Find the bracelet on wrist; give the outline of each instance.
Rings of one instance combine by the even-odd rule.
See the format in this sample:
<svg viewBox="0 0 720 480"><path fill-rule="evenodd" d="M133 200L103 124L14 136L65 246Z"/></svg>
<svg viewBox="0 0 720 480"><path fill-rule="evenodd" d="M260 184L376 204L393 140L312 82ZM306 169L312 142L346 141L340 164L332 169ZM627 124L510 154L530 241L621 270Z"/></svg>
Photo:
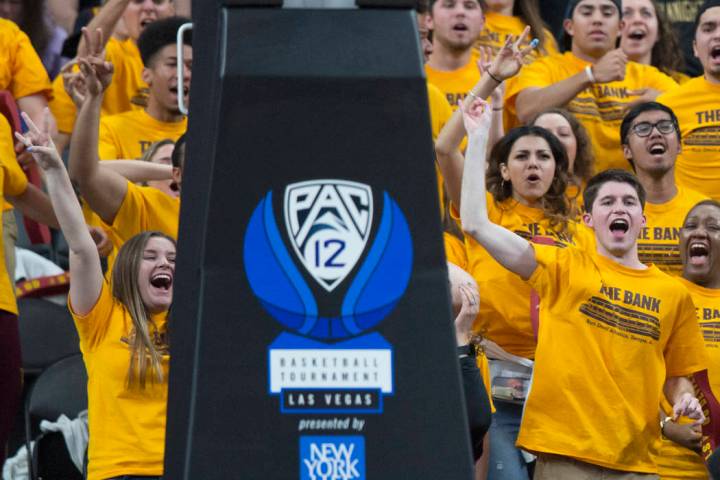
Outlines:
<svg viewBox="0 0 720 480"><path fill-rule="evenodd" d="M490 72L489 67L486 71L485 69L486 72L490 77L492 79L497 83L499 84L502 83L502 80L501 80L496 77Z"/></svg>
<svg viewBox="0 0 720 480"><path fill-rule="evenodd" d="M503 107L498 107L500 108L492 108L492 111L499 112L503 111L504 110Z"/></svg>
<svg viewBox="0 0 720 480"><path fill-rule="evenodd" d="M591 84L597 83L593 73L592 68L590 65L587 65L584 70L586 75L588 78Z"/></svg>

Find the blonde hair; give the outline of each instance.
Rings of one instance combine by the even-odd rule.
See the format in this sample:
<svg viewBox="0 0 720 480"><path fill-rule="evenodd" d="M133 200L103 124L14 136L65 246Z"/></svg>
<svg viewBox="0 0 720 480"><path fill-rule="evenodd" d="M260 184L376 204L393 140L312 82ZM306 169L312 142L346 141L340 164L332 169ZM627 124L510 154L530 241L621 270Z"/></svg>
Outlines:
<svg viewBox="0 0 720 480"><path fill-rule="evenodd" d="M150 326L156 327L149 312L142 299L138 281L139 270L145 248L150 238L158 237L167 239L175 245L175 240L159 231L146 231L134 236L123 244L119 251L112 271L111 284L111 289L114 299L123 305L131 318L133 327L132 333L127 340L130 346L130 361L126 382L129 387L137 385L143 390L146 386L149 367L153 373L151 381L161 383L165 380L162 365L162 352L151 336Z"/></svg>

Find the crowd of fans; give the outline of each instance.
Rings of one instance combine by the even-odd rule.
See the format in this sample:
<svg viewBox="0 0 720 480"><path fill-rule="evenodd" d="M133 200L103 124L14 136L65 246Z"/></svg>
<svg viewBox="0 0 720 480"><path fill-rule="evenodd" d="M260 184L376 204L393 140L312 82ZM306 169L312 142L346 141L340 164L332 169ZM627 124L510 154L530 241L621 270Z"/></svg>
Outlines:
<svg viewBox="0 0 720 480"><path fill-rule="evenodd" d="M467 399L477 479L707 479L708 426L720 419L707 418L701 400L720 388L720 1L598 0L420 0L415 7L426 72L442 220L460 363ZM159 478L162 474L168 374L167 314L172 297L187 119L177 108L178 96L188 99L192 69L192 37L184 38L185 78L177 78L176 32L189 19L177 16L173 0L107 0L103 6L81 3L71 14L44 0L4 0L0 10L0 89L11 92L26 127L13 138L8 121L0 114L0 183L5 201L0 269L0 465L21 394L17 308L8 272L14 272L14 206L29 217L62 231L69 248L70 287L68 305L75 322L88 375L89 419L88 479ZM29 184L21 168L34 163L44 172L45 191ZM707 374L711 390L700 391L695 378ZM99 256L108 256L105 273Z"/></svg>

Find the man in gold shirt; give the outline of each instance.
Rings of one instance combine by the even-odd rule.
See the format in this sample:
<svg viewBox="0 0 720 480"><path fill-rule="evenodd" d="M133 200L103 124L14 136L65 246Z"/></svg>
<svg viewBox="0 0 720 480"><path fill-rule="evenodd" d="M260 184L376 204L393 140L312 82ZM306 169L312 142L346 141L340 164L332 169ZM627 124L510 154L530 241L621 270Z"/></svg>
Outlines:
<svg viewBox="0 0 720 480"><path fill-rule="evenodd" d="M457 108L458 103L478 81L480 77L473 52L473 45L484 26L483 7L483 0L432 0L430 6L429 26L433 33L433 49L425 68L428 81L439 88L446 96L448 101L453 109Z"/></svg>
<svg viewBox="0 0 720 480"><path fill-rule="evenodd" d="M179 27L190 20L182 17L171 17L154 22L145 29L138 40L138 47L145 66L141 76L150 88L146 108L139 110L132 110L122 113L102 117L100 125L99 142L99 155L101 160L128 159L138 159L152 143L168 138L174 141L184 133L187 127L187 119L178 109L178 95L183 95L187 103L191 75L192 49L190 35L184 35L184 77L181 82L177 77L176 35Z"/></svg>
<svg viewBox="0 0 720 480"><path fill-rule="evenodd" d="M102 107L102 114L113 114L144 107L147 100L147 86L142 78L143 64L136 43L143 29L154 21L174 15L174 5L172 0L108 0L86 28L93 32L99 28L104 34L103 44L107 60L113 64L115 70L112 82L105 95ZM53 98L49 105L56 119L59 133L55 143L60 152L66 147L73 131L77 110L75 105L66 92L63 83L63 79L60 74L53 82ZM123 40L110 35L122 20L129 37ZM84 40L80 41L77 57L84 57L88 51Z"/></svg>
<svg viewBox="0 0 720 480"><path fill-rule="evenodd" d="M638 241L638 254L641 262L645 264L654 264L664 272L678 277L682 272L682 263L678 246L679 233L684 220L689 211L699 202L708 197L675 182L675 169L676 159L680 151L680 129L677 118L670 108L655 102L649 102L632 107L621 123L620 134L625 157L632 165L638 179L647 193L647 201L645 207L646 225L642 228Z"/></svg>
<svg viewBox="0 0 720 480"><path fill-rule="evenodd" d="M720 0L711 0L704 3L698 12L693 45L695 55L700 61L704 70L703 75L690 80L681 86L658 97L657 101L671 108L677 115L680 122L682 141L682 152L678 158L676 174L678 182L706 195L716 200L720 200Z"/></svg>
<svg viewBox="0 0 720 480"><path fill-rule="evenodd" d="M571 40L568 51L539 59L523 69L516 82L509 84L506 99L507 108L519 118L521 122L526 122L548 108L565 107L577 116L590 135L596 160L596 171L600 172L609 168L632 169L620 150L619 126L626 109L633 104L654 99L659 93L677 87L673 80L653 67L630 62L617 44L621 29L621 6L619 0L572 0L569 5L568 17L564 22L565 31Z"/></svg>
<svg viewBox="0 0 720 480"><path fill-rule="evenodd" d="M705 418L688 376L706 368L707 362L691 296L679 282L653 266L642 265L637 254L637 238L643 225L644 189L633 175L623 170L607 170L590 179L584 193L586 211L582 221L595 232L596 248L595 252L533 244L489 220L486 196L485 174L490 115L478 100L463 112L469 139L464 168L460 210L463 230L480 244L503 266L527 281L539 294L539 328L532 387L525 405L517 446L539 455L534 480L574 480L582 478L633 479L658 479L653 453L660 434L658 407L664 395L673 404L673 418L684 414L699 423Z"/></svg>

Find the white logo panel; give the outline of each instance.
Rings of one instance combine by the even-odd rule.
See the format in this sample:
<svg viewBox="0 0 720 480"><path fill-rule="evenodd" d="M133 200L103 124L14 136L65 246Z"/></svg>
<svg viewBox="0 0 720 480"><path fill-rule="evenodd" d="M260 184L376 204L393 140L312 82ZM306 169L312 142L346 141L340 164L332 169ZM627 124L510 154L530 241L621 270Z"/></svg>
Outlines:
<svg viewBox="0 0 720 480"><path fill-rule="evenodd" d="M315 180L291 184L285 189L284 206L285 223L294 251L312 277L327 291L331 291L344 280L356 264L365 249L373 217L373 205L372 190L368 185L341 180Z"/></svg>

